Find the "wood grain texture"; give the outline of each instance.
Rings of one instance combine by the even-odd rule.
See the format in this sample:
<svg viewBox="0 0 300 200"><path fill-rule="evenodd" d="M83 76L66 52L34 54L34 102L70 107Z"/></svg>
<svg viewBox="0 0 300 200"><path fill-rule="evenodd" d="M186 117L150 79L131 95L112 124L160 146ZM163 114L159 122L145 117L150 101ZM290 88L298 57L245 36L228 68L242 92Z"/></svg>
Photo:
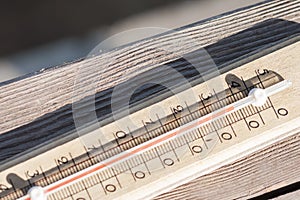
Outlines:
<svg viewBox="0 0 300 200"><path fill-rule="evenodd" d="M167 64L180 72L190 81L196 80L199 76L190 63L183 59L181 55L187 55L196 62L202 58L197 56L197 51L202 47L208 52L221 72L228 66L236 67L257 58L286 45L291 41L299 40L300 28L298 22L300 22L300 0L276 0L264 2L260 4L193 24L173 31L104 53L98 56L68 64L63 66L51 68L0 84L0 104L1 108L0 115L0 156L2 165L8 159L34 146L44 144L67 135L71 139L77 136L72 111L72 102L85 101L94 96L97 119L102 120L111 117L110 101L113 88L121 83L126 82L130 83L131 74L142 73L149 70L157 79L158 73L166 70L162 64ZM295 168L300 161L299 148L299 136L298 134L281 142L218 170L180 187L170 193L159 196L158 199L246 199L299 180L299 168ZM162 87L152 85L139 89L132 100L132 103L140 101L163 90ZM178 85L177 76L170 76L166 81L173 82ZM82 119L90 113L83 113ZM104 70L99 70L99 66L103 66ZM269 179L260 179L266 175ZM292 161L293 165L287 164ZM90 122L88 117L86 123Z"/></svg>

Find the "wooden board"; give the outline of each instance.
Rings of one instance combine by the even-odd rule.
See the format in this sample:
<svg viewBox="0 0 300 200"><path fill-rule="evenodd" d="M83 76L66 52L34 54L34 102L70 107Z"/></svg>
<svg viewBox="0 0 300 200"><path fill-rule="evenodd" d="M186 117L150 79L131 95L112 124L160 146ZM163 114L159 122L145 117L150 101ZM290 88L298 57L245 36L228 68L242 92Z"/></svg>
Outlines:
<svg viewBox="0 0 300 200"><path fill-rule="evenodd" d="M57 138L68 136L66 140L70 140L78 135L73 133L75 126L72 114L72 102L80 98L74 96L74 84L81 67L85 68L82 81L86 83L95 80L100 76L105 76L95 86L95 90L87 91L81 98L96 94L96 111L99 119L109 118L110 112L107 106L109 101L111 88L124 81L124 73L129 74L137 69L151 70L156 71L162 69L162 64L167 64L182 72L191 81L197 79L197 73L193 72L191 64L181 59L182 55L190 55L193 59L193 53L197 51L200 44L209 53L221 72L237 67L289 45L299 41L300 28L298 23L300 19L299 14L300 1L269 1L250 7L190 25L165 34L138 42L92 58L45 70L1 84L0 91L0 104L2 108L0 121L1 145L0 149L1 165L19 153L37 145L43 145L50 140L56 145ZM180 187L169 193L157 198L188 198L205 199L234 198L247 199L278 188L297 181L300 173L296 167L300 160L298 148L299 136L295 135L242 159ZM158 86L151 89L143 88L146 92L141 92L132 102L137 102L162 90ZM108 70L101 74L94 65L103 65ZM273 162L290 163L290 165L283 165L277 164L275 168ZM227 192L233 183L236 187L231 193ZM169 81L176 83L176 77L170 76ZM283 176L278 172L289 171ZM175 45L179 38L180 46ZM263 175L268 178L257 179ZM248 169L249 163L253 164ZM167 52L166 49L173 49ZM288 162L293 158L293 162Z"/></svg>

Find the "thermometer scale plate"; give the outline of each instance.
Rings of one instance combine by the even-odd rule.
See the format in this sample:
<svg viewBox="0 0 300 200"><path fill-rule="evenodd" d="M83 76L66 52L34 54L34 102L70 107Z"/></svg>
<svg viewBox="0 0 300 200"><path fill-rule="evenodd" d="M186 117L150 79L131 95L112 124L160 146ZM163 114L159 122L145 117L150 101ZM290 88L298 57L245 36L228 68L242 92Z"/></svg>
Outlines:
<svg viewBox="0 0 300 200"><path fill-rule="evenodd" d="M29 189L37 185L43 188L52 187L52 191L45 191L50 199L82 200L87 199L140 199L151 198L162 193L231 162L267 145L296 133L292 131L297 129L299 122L298 101L300 97L299 72L297 68L299 61L297 54L300 50L299 42L223 74L219 77L223 82L225 91L217 91L203 83L189 89L200 98L196 101L191 101L188 95L190 91L185 91L179 96L187 99L180 99L175 95L144 109L131 114L130 118L139 129L130 127L120 119L101 128L101 132L106 133L105 141L101 138L97 138L98 130L93 131L82 138L78 138L19 164L4 170L0 174L1 192L0 197L5 200L16 199L30 199L27 193ZM252 88L269 88L286 80L292 81L293 85L269 97L263 106L257 107L250 105L228 114L222 113L222 119L212 115L207 122L193 130L175 137L165 142L158 143L151 149L138 152L129 158L114 165L107 164L91 173L82 175L79 179L66 184L60 184L69 177L75 176L92 167L140 145L154 140L173 130L200 118L208 116L213 112L246 98ZM282 55L290 55L283 59ZM208 81L216 81L212 79Z"/></svg>

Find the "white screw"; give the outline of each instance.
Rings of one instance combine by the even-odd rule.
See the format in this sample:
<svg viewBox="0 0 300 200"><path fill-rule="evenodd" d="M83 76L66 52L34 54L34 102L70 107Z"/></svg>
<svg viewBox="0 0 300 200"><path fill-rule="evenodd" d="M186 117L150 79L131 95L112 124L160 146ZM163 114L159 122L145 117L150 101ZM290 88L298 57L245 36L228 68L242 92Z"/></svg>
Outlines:
<svg viewBox="0 0 300 200"><path fill-rule="evenodd" d="M46 194L44 192L43 188L39 186L35 186L31 188L28 192L29 195L31 200L47 200Z"/></svg>
<svg viewBox="0 0 300 200"><path fill-rule="evenodd" d="M252 105L259 107L257 106L261 106L265 104L268 98L268 97L265 90L260 88L256 88L252 89L249 93L249 96L252 96L254 99L254 103L253 101Z"/></svg>

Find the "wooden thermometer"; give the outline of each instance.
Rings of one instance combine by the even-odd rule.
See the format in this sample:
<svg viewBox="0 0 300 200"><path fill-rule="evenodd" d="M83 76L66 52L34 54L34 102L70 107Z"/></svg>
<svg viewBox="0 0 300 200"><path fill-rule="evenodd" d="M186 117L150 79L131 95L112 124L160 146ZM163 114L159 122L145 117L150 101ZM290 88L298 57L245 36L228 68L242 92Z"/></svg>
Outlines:
<svg viewBox="0 0 300 200"><path fill-rule="evenodd" d="M16 81L0 87L1 92L0 103L2 107L8 101L11 108L0 112L6 115L0 118L1 131L5 133L11 130L18 138L17 145L28 144L19 133L23 126L40 117L46 121L38 121L29 126L25 126L25 132L33 137L32 142L41 146L31 145L26 152L8 152L15 156L0 163L0 200L70 200L151 199L168 192L197 178L202 177L262 149L299 133L300 115L300 62L299 21L299 1L275 0L265 2L252 7L222 16L218 18L182 29L177 32L142 41L139 45L134 45L115 50L91 59L78 62L59 68L50 69L23 80ZM97 94L97 104L92 104L99 110L100 103L104 104L110 88L127 81L120 78L123 73L131 74L136 69L145 69L152 72L153 78L163 76L176 83L177 79L167 72L161 73L166 68L158 68L164 63L173 61L179 70L185 71L187 78L191 73L177 54L188 54L192 55L186 66L207 63L194 53L199 48L204 45L218 63L219 73L211 76L209 70L205 79L190 79L191 85L183 90L180 83L168 93L159 93L131 104L128 113L123 110L114 113L113 106L111 106L115 118L103 119L101 126L85 123L82 129L76 125L81 116L74 114L75 121L71 116L77 109L69 110L72 79L78 66L84 66L90 71L82 74L84 83L89 83L91 77L99 76L99 72L93 68L95 63L99 63L107 68L113 66L110 72L104 72L105 77L95 90ZM73 131L79 137L58 138L57 142L53 142L56 137L49 135L42 139L30 132L43 134L40 127L55 135L58 131L69 130L74 120L77 129ZM40 115L34 109L28 111L28 106L37 99L47 102ZM0 136L2 153L4 147L11 149L3 138L8 138L7 133ZM47 113L54 114L59 113L60 118L47 118ZM49 144L34 142L35 137L44 142L49 136ZM43 91L36 89L36 83L44 86ZM126 95L126 90L120 90L120 98ZM174 52L166 51L161 48L169 46ZM12 94L15 87L18 93L21 97ZM19 130L13 130L12 121L18 125L13 124ZM21 100L24 91L30 91ZM12 117L14 111L20 118ZM41 95L46 89L49 95ZM176 46L176 38L181 44ZM60 79L67 80L61 84ZM80 108L87 107L83 103ZM148 70L147 66L154 67ZM137 84L134 80L131 85Z"/></svg>
<svg viewBox="0 0 300 200"><path fill-rule="evenodd" d="M86 135L84 141L80 138L75 139L0 172L1 190L1 199L6 200L18 199L27 200L53 200L66 199L70 200L113 199L149 199L231 162L267 145L293 134L299 129L300 115L299 109L300 89L299 57L300 43L297 42L242 66L220 75L219 79L223 80L225 87L224 91L217 91L213 88L206 87L206 82L190 88L199 98L195 101L189 101L179 104L175 94L155 104L130 114L130 119L140 126L134 130L129 127L120 125L121 118L102 127L102 132L108 133L106 139L107 143L103 144L102 137L97 138L97 129ZM158 107L164 110L165 116L160 116L158 112L149 117L149 111ZM188 94L184 90L181 95ZM215 81L214 78L208 81Z"/></svg>

